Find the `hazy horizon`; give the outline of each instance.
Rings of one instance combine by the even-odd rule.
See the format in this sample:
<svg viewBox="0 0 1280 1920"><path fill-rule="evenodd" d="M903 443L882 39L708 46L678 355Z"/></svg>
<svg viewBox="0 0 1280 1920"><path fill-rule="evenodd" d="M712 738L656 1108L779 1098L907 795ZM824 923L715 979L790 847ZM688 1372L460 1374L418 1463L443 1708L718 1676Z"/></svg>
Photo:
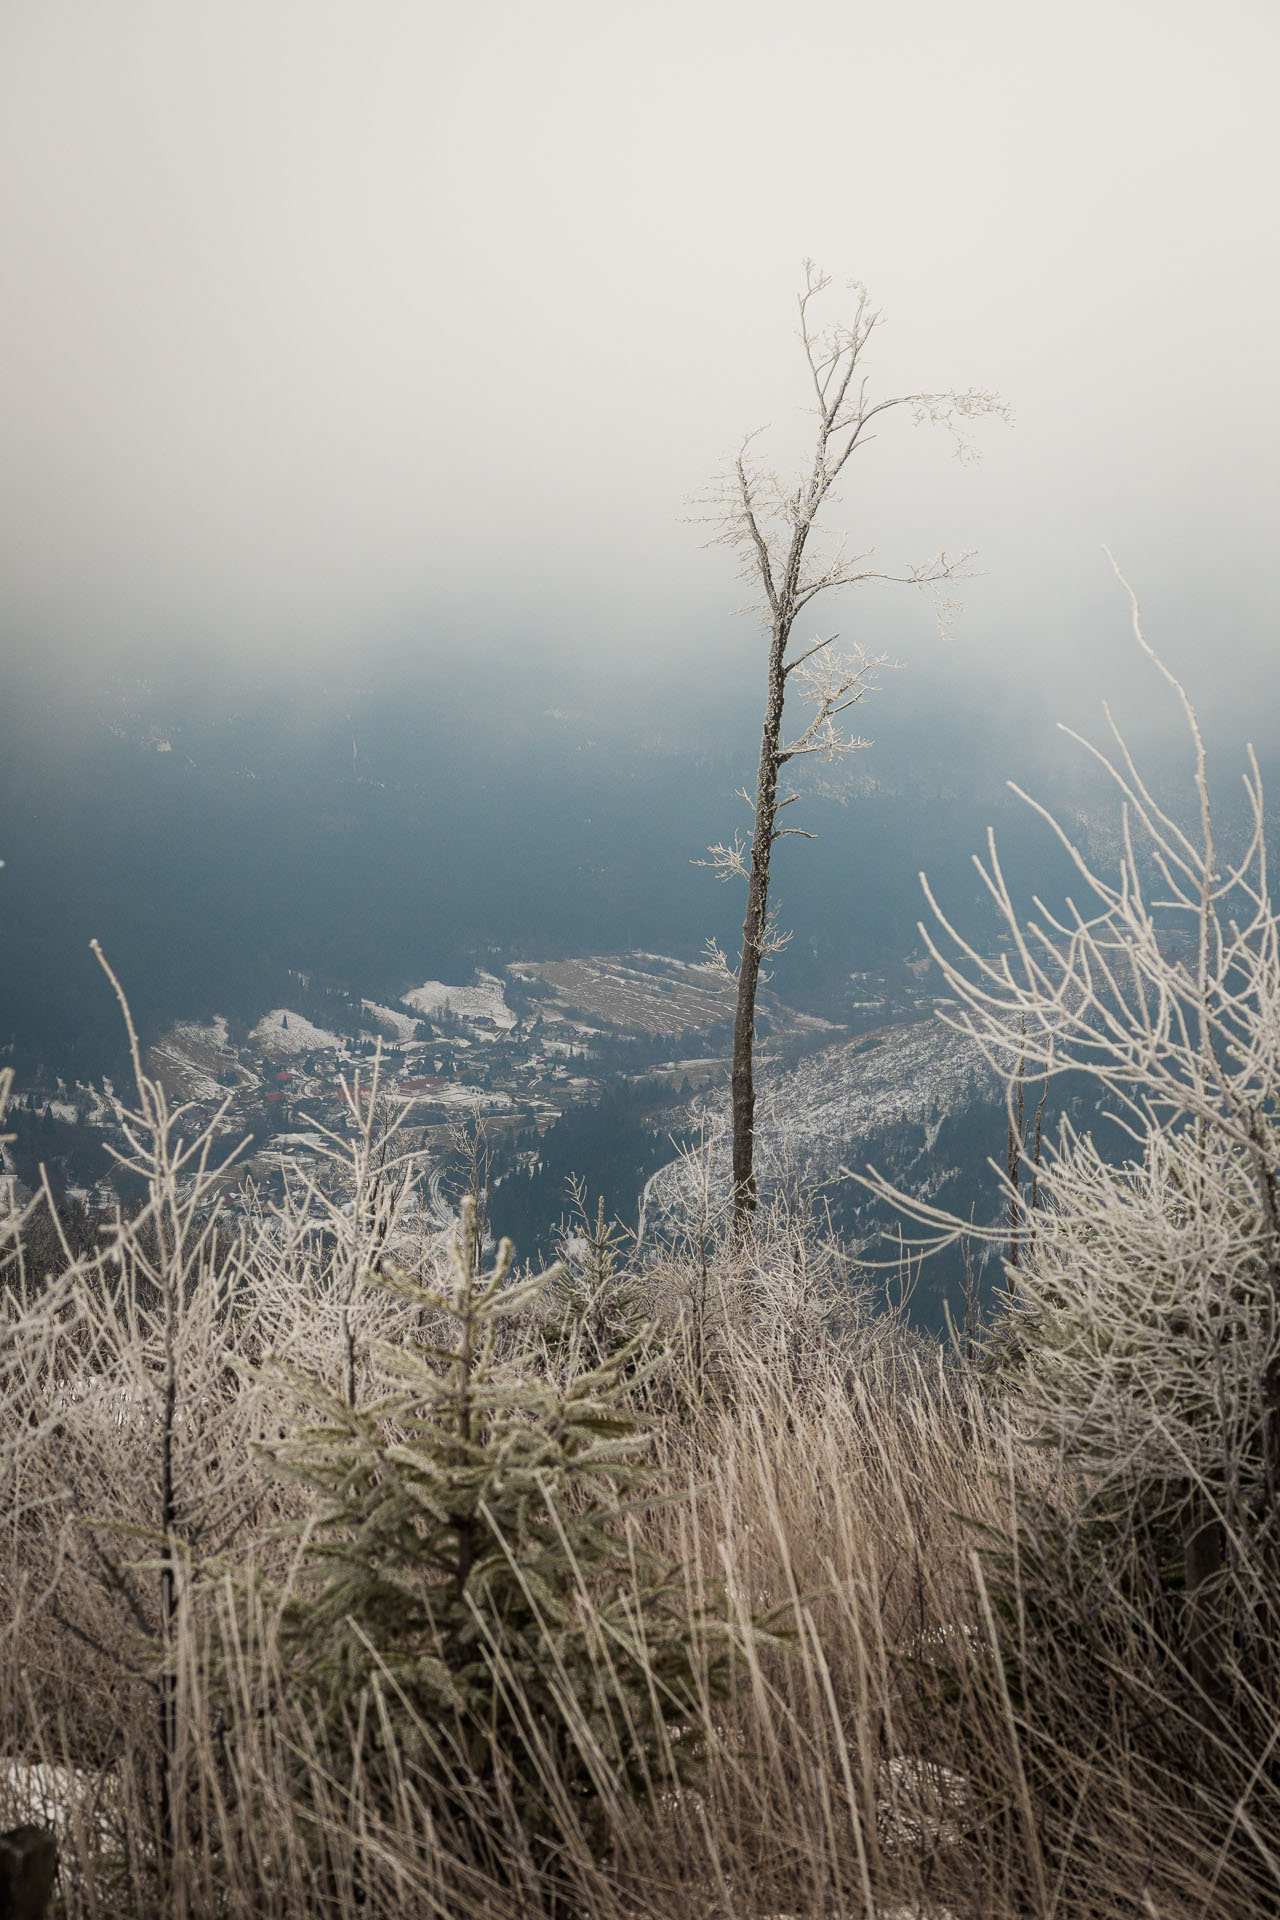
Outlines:
<svg viewBox="0 0 1280 1920"><path fill-rule="evenodd" d="M472 663L487 683L522 656L593 684L713 685L753 644L730 566L682 516L747 429L770 422L782 466L805 439L794 305L803 256L863 280L886 317L869 362L876 390L997 388L1017 424L978 423L979 464L959 466L944 435L892 419L847 486L837 522L895 567L946 549L979 551L954 641L938 641L928 607L911 595L852 597L814 619L912 663L917 680L1080 720L1112 684L1145 724L1147 683L1130 671L1127 609L1100 548L1106 540L1145 601L1151 635L1206 710L1252 724L1278 691L1268 548L1278 503L1274 116L1269 93L1280 24L1261 4L1040 7L1002 0L878 9L804 0L784 17L756 4L593 8L578 0L445 17L396 0L368 7L237 0L210 13L130 0L109 12L72 0L8 8L0 39L6 359L0 370L0 656L84 675L148 669L270 678L392 672L405 658Z"/></svg>

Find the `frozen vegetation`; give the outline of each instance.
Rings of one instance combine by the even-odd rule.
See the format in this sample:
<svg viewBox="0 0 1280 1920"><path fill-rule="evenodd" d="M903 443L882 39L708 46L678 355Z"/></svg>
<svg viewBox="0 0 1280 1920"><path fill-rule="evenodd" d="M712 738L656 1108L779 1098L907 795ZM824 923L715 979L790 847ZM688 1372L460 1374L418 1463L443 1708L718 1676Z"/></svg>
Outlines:
<svg viewBox="0 0 1280 1920"><path fill-rule="evenodd" d="M541 1042L613 1044L623 1024L656 1055L718 1002L699 968L647 954L547 962L395 1007L334 993L335 1023L281 1006L238 1037L229 1022L181 1023L147 1052L129 1023L130 1089L50 1087L40 1110L0 1074L7 1157L65 1129L110 1137L128 1186L105 1218L50 1211L48 1192L0 1171L0 1470L9 1525L0 1567L0 1823L47 1823L61 1849L57 1920L125 1914L201 1920L1079 1920L1251 1920L1280 1911L1280 1197L1280 921L1270 897L1260 781L1249 767L1245 844L1220 848L1193 715L1198 828L1164 813L1123 754L1115 771L1130 817L1106 864L1078 855L1080 912L1025 922L993 859L984 874L1006 935L983 951L936 909L930 949L948 995L945 1016L835 1039L774 1009L763 1140L774 1188L745 1230L731 1219L713 1087L683 1101L706 1120L709 1149L657 1174L648 1199L667 1227L629 1245L580 1185L557 1265L535 1273L500 1239L506 1185L486 1188L485 1142L476 1136L462 1201L445 1191L429 1115L483 1100L563 1112L592 1082ZM909 1127L936 1143L946 1110L995 1085L1006 1091L1010 1150L991 1220L949 1216L928 1187L869 1186L929 1236L985 1243L1005 1281L991 1318L944 1347L873 1307L863 1268L813 1204L814 1188L865 1139ZM1028 1077L1090 1081L1129 1126L1118 1159L1066 1116L1041 1139ZM269 1110L278 1182L236 1144L241 1122ZM362 1017L392 1028L378 1051Z"/></svg>

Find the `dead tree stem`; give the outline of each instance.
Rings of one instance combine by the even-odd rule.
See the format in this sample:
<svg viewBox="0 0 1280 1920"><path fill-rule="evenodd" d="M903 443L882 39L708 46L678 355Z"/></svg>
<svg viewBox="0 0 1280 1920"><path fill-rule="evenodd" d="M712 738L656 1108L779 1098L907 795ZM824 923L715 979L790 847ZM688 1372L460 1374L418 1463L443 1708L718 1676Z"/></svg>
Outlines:
<svg viewBox="0 0 1280 1920"><path fill-rule="evenodd" d="M870 404L861 370L864 351L879 321L860 286L853 324L819 333L810 314L811 304L831 283L808 261L798 310L817 423L811 466L792 489L757 467L745 443L715 504L716 540L743 550L742 572L756 585L768 635L766 704L756 785L749 867L742 842L712 848L710 865L747 880L748 894L738 971L731 1074L733 1232L738 1239L746 1235L756 1208L754 1043L757 1000L764 957L783 943L771 930L769 903L772 852L776 841L790 833L813 838L802 828L778 826L778 814L799 796L779 793L780 770L794 759L816 753L832 758L868 743L847 736L835 722L868 691L868 676L881 661L869 660L859 647L851 661L829 652L836 635L818 639L788 660L795 619L817 595L874 580L928 587L957 577L963 562L940 555L933 563L897 574L866 568L869 553L807 558L807 549L824 504L873 420L889 410L909 406L917 417L943 422L1004 409L995 397L984 393L895 395ZM783 713L790 675L797 672L813 715L794 737L783 738Z"/></svg>
<svg viewBox="0 0 1280 1920"><path fill-rule="evenodd" d="M735 1224L745 1226L757 1203L757 1183L754 1165L755 1102L754 1063L755 1014L761 968L767 936L770 863L778 806L779 753L785 688L784 658L789 628L777 620L771 640L768 694L756 785L755 817L734 1026L731 1087L732 1109L732 1169Z"/></svg>

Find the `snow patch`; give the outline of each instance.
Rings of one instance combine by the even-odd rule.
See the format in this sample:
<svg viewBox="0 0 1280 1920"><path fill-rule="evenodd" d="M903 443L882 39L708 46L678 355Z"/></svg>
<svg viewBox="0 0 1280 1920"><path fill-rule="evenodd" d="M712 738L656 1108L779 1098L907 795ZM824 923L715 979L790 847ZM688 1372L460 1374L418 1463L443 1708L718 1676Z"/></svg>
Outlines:
<svg viewBox="0 0 1280 1920"><path fill-rule="evenodd" d="M361 1003L362 1009L391 1028L401 1043L412 1041L418 1024L415 1018L401 1010L394 1009L364 998Z"/></svg>
<svg viewBox="0 0 1280 1920"><path fill-rule="evenodd" d="M193 1041L220 1051L227 1051L230 1047L230 1038L226 1018L218 1014L211 1022L204 1025L191 1022L179 1022L173 1029L174 1035L181 1039Z"/></svg>
<svg viewBox="0 0 1280 1920"><path fill-rule="evenodd" d="M877 1030L814 1052L789 1069L764 1058L757 1079L756 1159L762 1190L785 1186L793 1181L815 1185L839 1175L842 1165L858 1165L861 1142L891 1126L908 1122L926 1129L963 1104L971 1083L976 1094L992 1094L999 1084L973 1040L932 1018ZM718 1201L730 1192L730 1120L728 1090L720 1086L696 1096L684 1108L684 1124L705 1129L710 1141L710 1183ZM695 1200L696 1172L679 1158L659 1169L646 1185L643 1201L658 1213L677 1214Z"/></svg>
<svg viewBox="0 0 1280 1920"><path fill-rule="evenodd" d="M411 1093L399 1092L397 1097L409 1105L430 1105L466 1111L495 1112L510 1110L513 1104L511 1094L501 1090L488 1091L476 1086L455 1082L448 1082L431 1091Z"/></svg>
<svg viewBox="0 0 1280 1920"><path fill-rule="evenodd" d="M297 1054L323 1049L344 1050L344 1042L340 1037L318 1026L289 1009L277 1008L266 1014L251 1031L249 1038L265 1051L280 1054Z"/></svg>
<svg viewBox="0 0 1280 1920"><path fill-rule="evenodd" d="M461 1019L487 1017L500 1029L508 1032L518 1024L517 1017L506 1005L502 981L495 976L479 971L472 986L455 986L435 981L429 981L402 996L402 1004L428 1017L442 1009Z"/></svg>
<svg viewBox="0 0 1280 1920"><path fill-rule="evenodd" d="M7 1804L7 1822L14 1824L14 1814L21 1815L21 1822L52 1827L63 1849L74 1855L77 1838L82 1836L95 1850L118 1839L116 1811L119 1801L119 1779L112 1773L24 1760L0 1756L0 1793Z"/></svg>
<svg viewBox="0 0 1280 1920"><path fill-rule="evenodd" d="M177 1077L179 1098L201 1100L218 1104L224 1093L216 1078L206 1068L178 1046L159 1042L151 1051L152 1058L162 1072L167 1068Z"/></svg>

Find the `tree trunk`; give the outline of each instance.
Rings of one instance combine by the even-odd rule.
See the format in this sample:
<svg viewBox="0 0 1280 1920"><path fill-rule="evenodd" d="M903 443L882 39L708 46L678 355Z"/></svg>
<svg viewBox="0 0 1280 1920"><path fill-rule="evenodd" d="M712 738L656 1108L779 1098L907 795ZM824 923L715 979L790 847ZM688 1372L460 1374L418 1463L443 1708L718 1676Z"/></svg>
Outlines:
<svg viewBox="0 0 1280 1920"><path fill-rule="evenodd" d="M767 930L770 860L775 834L781 731L786 678L784 659L791 622L779 619L774 622L770 647L768 694L757 777L747 908L744 920L734 1027L731 1082L733 1218L734 1236L741 1238L748 1229L759 1195L754 1165L755 1117L754 1055L755 1011Z"/></svg>

